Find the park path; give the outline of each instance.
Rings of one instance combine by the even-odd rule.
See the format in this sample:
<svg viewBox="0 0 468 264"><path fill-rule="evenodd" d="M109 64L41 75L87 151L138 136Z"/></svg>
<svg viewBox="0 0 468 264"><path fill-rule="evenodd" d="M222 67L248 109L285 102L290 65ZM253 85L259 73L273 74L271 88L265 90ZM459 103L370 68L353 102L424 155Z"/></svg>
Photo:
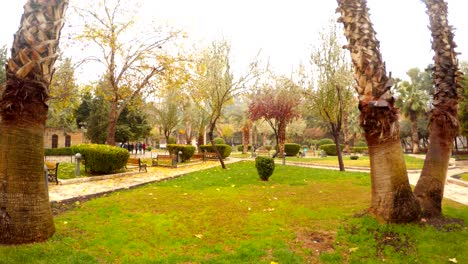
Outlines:
<svg viewBox="0 0 468 264"><path fill-rule="evenodd" d="M152 182L156 182L181 176L191 172L202 170L218 166L220 166L218 161L207 161L207 162L186 166L176 168L158 167L149 167L147 173L140 173L136 171L120 174L85 178L68 180L61 180L59 185L49 184L49 198L51 202L59 202L76 199L82 197L97 195L130 188ZM445 186L444 197L458 202L463 204L468 205L468 184L462 185L464 182L453 179L450 176L459 174L464 172L468 172L468 164L461 164L461 165L453 166L449 169L447 177L447 182ZM409 181L414 186L419 178L420 171L409 171ZM331 169L337 169L336 167L324 166L316 166L308 164L303 164L287 162L287 165ZM357 168L349 168L348 166L347 171L354 171L369 172L369 169ZM244 159L230 158L225 161L226 164L235 163Z"/></svg>

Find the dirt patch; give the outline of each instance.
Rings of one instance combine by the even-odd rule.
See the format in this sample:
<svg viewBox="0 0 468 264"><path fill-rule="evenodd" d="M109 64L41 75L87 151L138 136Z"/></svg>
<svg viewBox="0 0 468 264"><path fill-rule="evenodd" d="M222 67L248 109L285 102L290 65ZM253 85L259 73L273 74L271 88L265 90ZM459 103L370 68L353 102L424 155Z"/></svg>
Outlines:
<svg viewBox="0 0 468 264"><path fill-rule="evenodd" d="M313 254L317 256L323 253L330 253L334 251L333 242L335 241L336 233L325 231L319 231L307 232L304 231L296 233L296 238L294 243L300 245L304 249L310 250Z"/></svg>
<svg viewBox="0 0 468 264"><path fill-rule="evenodd" d="M449 232L462 230L465 226L464 220L456 218L440 217L435 217L433 218L422 218L420 222L421 225L428 225L433 227L440 231L442 231Z"/></svg>

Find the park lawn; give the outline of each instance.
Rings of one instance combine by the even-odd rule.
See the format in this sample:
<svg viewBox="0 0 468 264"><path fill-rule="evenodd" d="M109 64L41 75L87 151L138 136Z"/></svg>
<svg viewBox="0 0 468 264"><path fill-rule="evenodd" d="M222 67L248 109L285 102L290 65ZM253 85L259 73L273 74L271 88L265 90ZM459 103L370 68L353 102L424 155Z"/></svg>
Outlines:
<svg viewBox="0 0 468 264"><path fill-rule="evenodd" d="M86 202L76 203L75 208L54 218L58 232L46 243L18 246L0 246L0 263L273 263L448 263L449 258L454 258L460 263L468 263L468 229L454 224L441 231L417 224L399 225L378 224L373 218L353 216L368 207L370 200L370 182L368 173L356 173L278 165L269 182L262 182L258 178L252 161L228 165L228 170L216 168L189 174L180 178L115 193ZM468 207L451 202L444 202L445 215L461 218L468 222Z"/></svg>
<svg viewBox="0 0 468 264"><path fill-rule="evenodd" d="M460 180L467 181L468 181L468 173L464 173L460 175Z"/></svg>
<svg viewBox="0 0 468 264"><path fill-rule="evenodd" d="M338 166L338 160L337 156L328 156L323 158L319 157L307 157L303 158L293 157L286 157L286 161L306 163L314 164L319 165L327 165ZM343 159L345 166L350 167L369 167L370 165L369 156L361 156L356 160L351 160L349 156L344 156ZM408 169L412 170L417 169L422 169L424 163L424 159L421 159L410 156L405 155L405 161Z"/></svg>

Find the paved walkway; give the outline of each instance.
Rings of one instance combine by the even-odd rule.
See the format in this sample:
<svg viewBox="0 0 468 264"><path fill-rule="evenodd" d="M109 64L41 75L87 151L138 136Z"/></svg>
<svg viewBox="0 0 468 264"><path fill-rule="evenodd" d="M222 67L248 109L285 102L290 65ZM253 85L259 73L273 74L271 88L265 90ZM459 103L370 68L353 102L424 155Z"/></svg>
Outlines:
<svg viewBox="0 0 468 264"><path fill-rule="evenodd" d="M68 180L62 180L60 185L49 184L49 199L53 202L60 202L88 196L101 194L133 187L152 182L156 182L173 178L195 171L202 170L214 167L219 166L219 161L207 161L207 162L176 168L154 167L149 167L147 173L132 172L128 173ZM463 186L447 181L445 189L444 197L464 204L468 206L468 186ZM449 170L447 179L451 179L450 176L462 173L468 171L468 167L454 167ZM419 177L419 172L415 171L409 173L409 179L411 184L415 185ZM294 165L330 169L338 169L335 167L330 167L294 164ZM241 159L231 158L224 163L228 164L240 161ZM370 171L360 168L347 168L348 171Z"/></svg>

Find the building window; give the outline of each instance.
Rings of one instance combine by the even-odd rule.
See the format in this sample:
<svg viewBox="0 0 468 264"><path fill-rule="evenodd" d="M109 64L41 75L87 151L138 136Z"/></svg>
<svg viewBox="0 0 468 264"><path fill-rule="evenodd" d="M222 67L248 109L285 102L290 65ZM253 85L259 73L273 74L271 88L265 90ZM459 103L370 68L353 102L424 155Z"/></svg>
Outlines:
<svg viewBox="0 0 468 264"><path fill-rule="evenodd" d="M70 135L66 135L65 138L65 147L70 147L71 145L71 137Z"/></svg>
<svg viewBox="0 0 468 264"><path fill-rule="evenodd" d="M54 134L53 136L52 134L52 148L58 148L58 135Z"/></svg>

